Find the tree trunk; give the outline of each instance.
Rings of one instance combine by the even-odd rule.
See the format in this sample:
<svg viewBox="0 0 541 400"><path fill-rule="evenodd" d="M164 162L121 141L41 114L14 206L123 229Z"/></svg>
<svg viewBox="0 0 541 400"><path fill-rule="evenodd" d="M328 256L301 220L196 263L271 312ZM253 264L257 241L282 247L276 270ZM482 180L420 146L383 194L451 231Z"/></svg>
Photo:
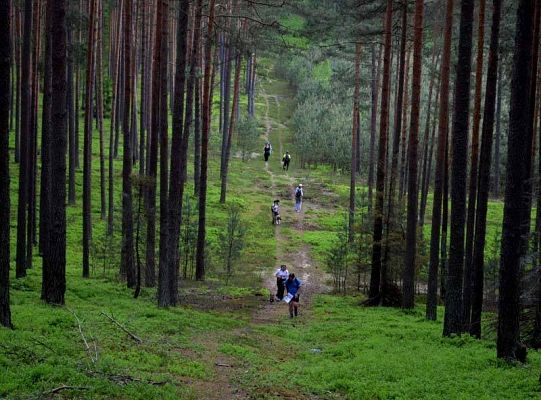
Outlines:
<svg viewBox="0 0 541 400"><path fill-rule="evenodd" d="M376 199L374 213L374 228L373 241L372 262L369 299L369 304L374 305L378 305L380 301L381 263L383 223L383 208L385 189L385 177L388 124L389 99L390 83L391 54L392 6L393 8L392 0L387 0L384 33L384 51L383 74L380 125L380 135L378 157L376 187Z"/></svg>
<svg viewBox="0 0 541 400"><path fill-rule="evenodd" d="M44 261L44 269L48 268L48 280L43 282L43 299L49 304L64 304L64 296L66 288L66 178L67 122L67 78L66 74L67 66L66 11L66 0L55 0L51 6L51 12L50 25L47 29L51 36L51 67L52 71L51 82L51 108L49 138L50 146L48 150L50 166L50 178L49 183L50 189L46 191L49 197L49 216L47 229L48 241Z"/></svg>
<svg viewBox="0 0 541 400"><path fill-rule="evenodd" d="M92 232L91 207L91 192L92 188L91 184L92 170L92 140L93 96L94 82L95 72L94 68L95 64L95 54L96 20L96 4L97 0L90 0L89 5L90 9L88 29L87 52L87 64L85 94L84 142L83 173L83 277L90 277L90 244Z"/></svg>
<svg viewBox="0 0 541 400"><path fill-rule="evenodd" d="M28 198L29 160L29 142L31 138L31 117L30 113L31 105L31 95L30 91L32 70L31 65L32 18L32 0L25 0L24 7L24 27L22 51L21 66L21 90L20 155L17 220L16 274L16 278L20 278L26 276L27 261L27 250L30 240L27 236L27 210Z"/></svg>
<svg viewBox="0 0 541 400"><path fill-rule="evenodd" d="M410 76L409 72L410 68L411 52L407 50L405 65L405 83L404 104L402 116L401 149L400 177L399 192L399 200L402 205L402 199L405 193L407 180L407 133L407 112L409 108L409 76Z"/></svg>
<svg viewBox="0 0 541 400"><path fill-rule="evenodd" d="M436 47L434 44L431 63L433 69L430 78L428 99L424 133L423 153L422 160L422 167L419 173L419 181L421 184L419 188L421 196L421 201L419 209L419 217L420 237L423 238L423 229L425 217L425 213L428 193L425 193L425 189L430 173L428 168L429 160L429 155L430 141L431 123L433 103L434 86L436 85L436 75L435 71L437 70L438 64L436 57ZM436 93L436 99L438 96L439 86L437 86Z"/></svg>
<svg viewBox="0 0 541 400"><path fill-rule="evenodd" d="M72 30L73 30L73 24L69 24L67 31L68 52L67 69L67 94L68 114L69 118L68 123L69 131L68 135L69 139L69 148L68 152L69 164L68 202L69 205L74 205L76 201L76 191L75 186L76 182L75 169L75 154L76 150L75 143L75 138L76 130L75 125L79 123L74 100L74 46Z"/></svg>
<svg viewBox="0 0 541 400"><path fill-rule="evenodd" d="M199 192L200 179L201 163L201 79L197 76L195 85L194 106L194 195L198 196Z"/></svg>
<svg viewBox="0 0 541 400"><path fill-rule="evenodd" d="M452 142L451 209L451 223L450 244L445 303L444 337L453 334L459 334L463 331L462 318L462 294L464 255L464 230L466 211L466 171L468 147L468 130L469 118L472 34L474 0L461 0L461 9L460 38L459 38L455 85Z"/></svg>
<svg viewBox="0 0 541 400"><path fill-rule="evenodd" d="M524 94L530 92L532 68L532 54L534 2L530 0L518 0L517 10L516 29L510 100L505 198L502 237L498 315L497 357L511 360L525 361L526 350L520 343L519 325L520 309L520 278L524 259L523 248L518 244L522 241L525 201L527 196L525 179L529 174L529 166L525 159L530 150L531 142L530 98Z"/></svg>
<svg viewBox="0 0 541 400"><path fill-rule="evenodd" d="M158 130L154 133L159 136L160 146L160 228L158 286L158 305L161 307L171 306L171 280L169 265L167 261L168 251L168 158L168 78L168 57L167 46L169 34L168 18L169 14L169 1L162 0L162 21L160 25L161 31L161 40L156 42L156 51L160 51L160 63L154 66L158 69L159 81L157 82L159 94L159 108L157 112L158 124Z"/></svg>
<svg viewBox="0 0 541 400"><path fill-rule="evenodd" d="M105 164L104 132L103 121L104 106L103 93L103 72L104 74L103 61L103 0L98 0L97 13L97 26L96 51L96 83L96 93L97 113L99 137L99 150L100 172L100 211L101 219L105 221L107 214L106 191Z"/></svg>
<svg viewBox="0 0 541 400"><path fill-rule="evenodd" d="M501 112L503 77L502 78L501 66L499 66L500 71L499 74L500 77L498 81L497 97L496 104L496 119L494 153L494 172L493 195L495 198L499 198L501 189L500 186L500 164L501 122Z"/></svg>
<svg viewBox="0 0 541 400"><path fill-rule="evenodd" d="M373 201L372 196L374 181L374 174L375 144L377 132L377 116L379 92L379 84L381 68L381 47L376 57L375 44L372 48L372 64L371 71L372 69L371 84L371 110L369 156L368 187L368 209L371 210Z"/></svg>
<svg viewBox="0 0 541 400"><path fill-rule="evenodd" d="M394 119L393 148L389 184L388 210L387 217L387 226L385 242L385 250L381 274L381 283L382 299L383 305L386 305L386 295L388 288L388 270L390 246L389 239L389 233L393 230L395 221L394 220L395 189L398 171L398 162L400 146L400 140L402 128L402 116L405 69L405 59L407 35L407 6L408 8L407 0L403 0L402 5L402 23L401 32L400 53L397 62L399 63L398 74L398 81L397 98Z"/></svg>
<svg viewBox="0 0 541 400"><path fill-rule="evenodd" d="M421 85L422 63L423 25L424 4L423 0L415 0L415 7L413 71L412 74L412 90L410 126L408 151L409 155L409 163L408 168L409 172L408 191L407 214L406 243L405 266L403 276L403 294L402 307L408 309L414 307L415 284L415 276L417 243L417 223L418 201L417 173L418 163L417 149L418 145L419 115L419 109Z"/></svg>
<svg viewBox="0 0 541 400"><path fill-rule="evenodd" d="M356 182L357 164L359 156L357 143L358 139L359 109L360 83L360 69L361 45L358 41L355 48L355 82L353 104L352 133L351 169L350 174L350 185L349 208L349 241L353 243L354 235L355 214L356 198Z"/></svg>
<svg viewBox="0 0 541 400"><path fill-rule="evenodd" d="M208 148L210 131L211 99L211 92L212 88L211 83L212 78L211 74L212 58L212 43L214 36L213 32L214 28L215 0L210 0L209 9L209 16L206 43L205 44L205 65L203 91L203 116L201 148L201 165L199 195L199 215L196 260L196 280L203 280L205 276L205 261L206 239L206 211L207 189L208 165Z"/></svg>
<svg viewBox="0 0 541 400"><path fill-rule="evenodd" d="M493 9L486 85L481 147L479 163L479 170L476 212L475 231L472 266L472 302L470 334L476 338L481 338L481 315L483 303L484 281L484 257L486 230L486 222L488 199L490 187L490 179L492 143L494 124L494 117L496 101L496 91L498 76L500 19L501 15L501 0L493 0Z"/></svg>
<svg viewBox="0 0 541 400"><path fill-rule="evenodd" d="M187 42L188 18L190 5L188 0L182 0L179 5L177 31L177 60L175 80L175 104L173 114L173 133L172 137L169 192L168 219L168 250L169 254L168 259L170 305L175 306L178 300L179 242L182 217L182 200L184 188L187 151L189 136L189 126L184 131L184 106L186 74L185 74L187 59Z"/></svg>
<svg viewBox="0 0 541 400"><path fill-rule="evenodd" d="M238 102L240 91L240 74L242 66L242 59L240 51L236 50L237 54L235 60L235 71L233 93L232 107L227 134L225 151L222 171L221 176L221 184L220 203L225 205L227 188L227 181L231 150L232 138L237 118Z"/></svg>
<svg viewBox="0 0 541 400"><path fill-rule="evenodd" d="M115 45L113 50L112 81L113 85L111 107L111 117L109 135L108 174L108 209L107 232L108 236L113 235L114 225L114 154L115 132L119 116L117 112L119 100L120 74L120 39L122 35L123 27L122 15L124 2L120 2L118 8L116 18L116 32Z"/></svg>
<svg viewBox="0 0 541 400"><path fill-rule="evenodd" d="M122 126L124 143L123 158L122 181L122 238L121 261L121 270L126 271L127 285L128 289L136 286L136 279L134 257L133 205L132 192L132 183L131 179L132 171L132 141L130 124L133 96L132 98L131 53L132 21L132 0L124 0L124 56L124 101L123 122Z"/></svg>
<svg viewBox="0 0 541 400"><path fill-rule="evenodd" d="M44 61L45 67L44 71L43 84L42 119L41 127L42 131L41 146L40 206L39 231L40 229L39 242L39 249L40 255L45 256L43 261L45 264L46 252L46 243L48 243L49 237L47 232L48 220L50 213L49 206L49 202L50 197L48 193L50 189L49 178L50 180L50 164L48 155L50 147L49 139L49 135L51 127L51 110L52 72L51 68L52 58L52 49L51 38L52 28L50 18L52 18L52 2L47 2L46 9L45 50ZM42 280L46 281L47 268L42 268Z"/></svg>
<svg viewBox="0 0 541 400"><path fill-rule="evenodd" d="M475 215L477 191L479 160L479 136L481 112L482 80L483 76L484 31L485 15L485 0L479 0L478 34L477 39L477 46L474 107L471 151L469 192L466 231L464 283L463 286L463 318L464 330L468 332L471 318L472 292L473 282L474 278L473 273L473 255L475 223Z"/></svg>
<svg viewBox="0 0 541 400"><path fill-rule="evenodd" d="M10 266L10 224L5 222L10 221L10 194L9 185L10 181L9 170L9 123L10 101L9 97L10 87L10 71L11 53L10 28L11 24L10 15L10 10L11 2L8 0L0 3L0 24L3 28L0 31L0 220L4 222L0 226L0 325L8 328L12 327L11 317L9 288L10 288L9 278Z"/></svg>

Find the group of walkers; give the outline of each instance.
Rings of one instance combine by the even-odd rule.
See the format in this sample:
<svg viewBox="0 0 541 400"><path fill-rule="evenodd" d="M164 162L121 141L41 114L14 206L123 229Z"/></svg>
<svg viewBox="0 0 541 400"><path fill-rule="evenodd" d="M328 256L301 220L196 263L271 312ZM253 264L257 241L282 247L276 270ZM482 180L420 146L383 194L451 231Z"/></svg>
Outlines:
<svg viewBox="0 0 541 400"><path fill-rule="evenodd" d="M275 199L271 207L272 221L272 225L281 225L280 206L280 200ZM300 213L302 209L302 202L304 194L303 185L299 184L296 188L294 193L295 201L295 207L294 205L295 212Z"/></svg>
<svg viewBox="0 0 541 400"><path fill-rule="evenodd" d="M279 269L274 273L277 280L277 292L274 298L278 301L285 301L289 307L289 314L290 318L296 317L298 316L299 298L302 282L296 277L294 273L289 273L286 265L281 265Z"/></svg>
<svg viewBox="0 0 541 400"><path fill-rule="evenodd" d="M291 156L289 152L287 151L283 154L282 161L282 167L284 171L288 171L291 160ZM270 142L266 142L263 150L264 158L265 162L268 162L271 154L272 152L272 146Z"/></svg>
<svg viewBox="0 0 541 400"><path fill-rule="evenodd" d="M289 273L286 265L281 265L275 273L277 284L277 291L276 295L271 295L271 301L285 301L289 307L289 318L298 317L299 298L300 290L302 283L293 273ZM300 214L302 207L302 201L304 194L303 185L299 184L295 189L294 195L295 199L295 211ZM281 225L280 206L280 200L276 199L271 206L272 218L273 225ZM287 151L283 154L282 161L282 167L284 171L288 171L291 160L291 154ZM267 141L264 147L264 159L267 164L272 152L272 145Z"/></svg>

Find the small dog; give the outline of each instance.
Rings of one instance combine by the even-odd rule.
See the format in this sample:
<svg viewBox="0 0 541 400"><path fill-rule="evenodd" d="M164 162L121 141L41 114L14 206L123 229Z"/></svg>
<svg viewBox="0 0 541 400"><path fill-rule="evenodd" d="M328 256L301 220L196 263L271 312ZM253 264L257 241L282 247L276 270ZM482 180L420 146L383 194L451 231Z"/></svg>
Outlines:
<svg viewBox="0 0 541 400"><path fill-rule="evenodd" d="M281 218L280 214L277 214L275 218L276 224L276 225L280 225L281 223Z"/></svg>

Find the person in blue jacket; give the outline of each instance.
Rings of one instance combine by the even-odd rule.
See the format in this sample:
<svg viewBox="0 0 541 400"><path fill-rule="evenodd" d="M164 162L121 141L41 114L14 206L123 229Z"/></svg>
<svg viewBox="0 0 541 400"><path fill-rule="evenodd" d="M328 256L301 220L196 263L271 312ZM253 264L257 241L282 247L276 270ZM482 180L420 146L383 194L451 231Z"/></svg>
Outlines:
<svg viewBox="0 0 541 400"><path fill-rule="evenodd" d="M289 304L289 310L290 318L298 316L299 296L302 283L298 278L296 278L294 273L290 273L285 283L285 285L288 295L292 295L293 297Z"/></svg>

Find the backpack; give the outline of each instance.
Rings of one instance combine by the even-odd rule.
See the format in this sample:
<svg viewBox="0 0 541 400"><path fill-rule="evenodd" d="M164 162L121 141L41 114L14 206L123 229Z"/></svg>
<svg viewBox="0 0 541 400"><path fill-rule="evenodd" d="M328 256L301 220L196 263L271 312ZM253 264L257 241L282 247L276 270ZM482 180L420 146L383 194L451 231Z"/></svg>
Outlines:
<svg viewBox="0 0 541 400"><path fill-rule="evenodd" d="M291 157L289 154L285 154L283 158L283 161L288 161L286 162L290 161Z"/></svg>
<svg viewBox="0 0 541 400"><path fill-rule="evenodd" d="M296 188L295 194L295 198L298 199L300 199L302 196L302 190L300 188Z"/></svg>

